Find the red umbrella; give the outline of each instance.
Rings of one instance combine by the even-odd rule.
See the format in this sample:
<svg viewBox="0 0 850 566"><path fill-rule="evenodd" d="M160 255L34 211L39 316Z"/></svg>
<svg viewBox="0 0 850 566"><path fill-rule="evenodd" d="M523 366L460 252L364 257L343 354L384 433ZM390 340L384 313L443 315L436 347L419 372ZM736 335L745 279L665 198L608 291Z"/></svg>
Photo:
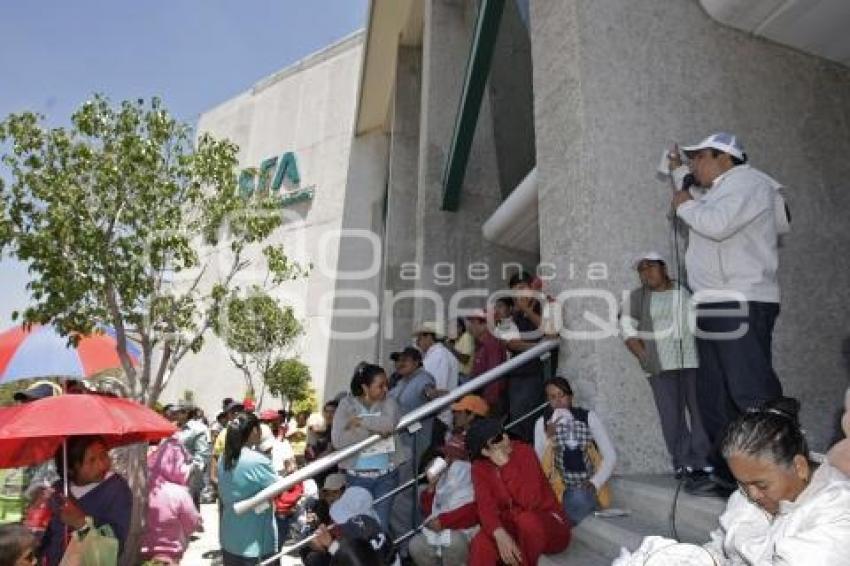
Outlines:
<svg viewBox="0 0 850 566"><path fill-rule="evenodd" d="M12 407L0 408L0 468L22 467L39 463L53 456L68 437L84 435L101 435L109 447L142 442L154 441L171 435L176 431L176 427L152 410L132 400L99 395L67 394L48 398Z"/></svg>

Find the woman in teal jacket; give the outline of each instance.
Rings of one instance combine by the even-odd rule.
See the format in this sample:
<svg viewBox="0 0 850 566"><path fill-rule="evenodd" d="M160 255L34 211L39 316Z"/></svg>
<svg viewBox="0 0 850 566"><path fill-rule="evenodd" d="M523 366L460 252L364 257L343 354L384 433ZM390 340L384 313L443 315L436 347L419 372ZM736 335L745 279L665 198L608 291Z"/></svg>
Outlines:
<svg viewBox="0 0 850 566"><path fill-rule="evenodd" d="M267 558L275 553L277 547L274 514L271 504L261 511L251 510L238 516L233 509L234 503L254 495L263 489L273 484L280 478L274 471L269 458L251 448L260 441L260 428L258 418L253 414L241 414L228 424L224 455L218 465L219 493L223 507L222 522L220 534L224 566L255 565L259 559Z"/></svg>

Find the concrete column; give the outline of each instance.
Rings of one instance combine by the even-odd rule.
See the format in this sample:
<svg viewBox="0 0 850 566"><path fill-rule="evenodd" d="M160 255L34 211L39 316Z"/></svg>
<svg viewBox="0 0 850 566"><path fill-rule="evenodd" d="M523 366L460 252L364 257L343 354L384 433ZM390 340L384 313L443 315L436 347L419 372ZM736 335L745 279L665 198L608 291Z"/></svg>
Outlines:
<svg viewBox="0 0 850 566"><path fill-rule="evenodd" d="M354 368L358 362L365 360L375 363L378 359L380 333L379 308L383 284L381 238L384 232L384 202L387 178L388 138L381 130L355 137L352 141L348 173L346 183L347 187L342 225L344 231L340 240L337 278L331 328L333 334L330 342L324 392L326 400L341 391L347 391ZM375 236L371 239L362 238L362 234L370 232ZM374 263L378 268L367 273Z"/></svg>
<svg viewBox="0 0 850 566"><path fill-rule="evenodd" d="M638 283L629 265L635 254L652 248L673 256L670 227L665 217L670 198L670 187L654 173L663 147L672 141L689 142L721 129L741 136L753 164L791 187L786 194L794 216L793 232L784 242L780 257L782 309L774 337L774 362L787 393L802 399L802 419L816 450L825 448L848 376L841 349L848 339L847 320L850 308L842 291L850 286L850 230L846 221L850 205L850 163L844 158L850 150L850 69L726 28L709 18L695 2L644 1L638 4L611 0L532 0L531 28L534 69L535 120L538 161L542 259L558 267L557 291L578 287L611 292L616 297ZM601 340L567 342L560 363L575 380L579 401L597 409L610 428L621 456L620 472L659 471L669 467L648 385L617 336ZM571 300L567 306L568 325L573 329L588 328L585 310L610 319L601 299ZM588 265L599 261L607 267L607 279L587 278Z"/></svg>
<svg viewBox="0 0 850 566"><path fill-rule="evenodd" d="M501 202L501 195L489 100L484 98L462 192L460 208L456 213L440 211L442 196L442 175L448 155L470 49L477 8L476 4L454 0L426 0L425 5L425 26L422 71L422 88L416 233L416 262L421 266L422 275L415 285L422 291L433 291L442 299L445 313L457 291L476 288L486 294L505 287L501 266L515 261L534 267L536 258L483 241L481 229L483 223ZM420 320L435 318L437 308L432 301L417 301L413 317ZM469 308L483 305L484 297L462 301L459 306ZM479 281L476 265L470 278L470 264L485 265L486 274Z"/></svg>
<svg viewBox="0 0 850 566"><path fill-rule="evenodd" d="M385 291L392 297L399 297L415 288L415 282L402 276L403 263L414 261L416 254L416 219L418 194L417 179L419 167L419 146L422 54L421 48L399 47L390 148L386 228L384 240L385 254ZM410 341L413 324L414 301L410 299L389 300L385 298L382 307L382 345L379 359L386 360L389 354Z"/></svg>

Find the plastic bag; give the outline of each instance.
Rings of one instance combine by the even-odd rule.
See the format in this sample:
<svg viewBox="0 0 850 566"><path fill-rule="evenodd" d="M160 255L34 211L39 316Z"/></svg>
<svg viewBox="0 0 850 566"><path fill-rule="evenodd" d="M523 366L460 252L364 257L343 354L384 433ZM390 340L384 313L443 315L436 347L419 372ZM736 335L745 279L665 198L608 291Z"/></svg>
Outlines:
<svg viewBox="0 0 850 566"><path fill-rule="evenodd" d="M119 543L110 526L106 525L96 528L90 518L86 518L87 526L74 532L58 566L117 566L118 560Z"/></svg>

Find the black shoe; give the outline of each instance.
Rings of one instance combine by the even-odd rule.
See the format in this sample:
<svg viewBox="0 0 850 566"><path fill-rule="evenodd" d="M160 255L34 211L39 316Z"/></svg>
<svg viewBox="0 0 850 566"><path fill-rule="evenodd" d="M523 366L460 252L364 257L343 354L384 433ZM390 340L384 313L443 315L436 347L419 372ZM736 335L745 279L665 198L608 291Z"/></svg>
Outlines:
<svg viewBox="0 0 850 566"><path fill-rule="evenodd" d="M716 485L707 473L699 470L688 472L683 488L685 492L691 495L705 497L712 497L717 496L716 489Z"/></svg>

